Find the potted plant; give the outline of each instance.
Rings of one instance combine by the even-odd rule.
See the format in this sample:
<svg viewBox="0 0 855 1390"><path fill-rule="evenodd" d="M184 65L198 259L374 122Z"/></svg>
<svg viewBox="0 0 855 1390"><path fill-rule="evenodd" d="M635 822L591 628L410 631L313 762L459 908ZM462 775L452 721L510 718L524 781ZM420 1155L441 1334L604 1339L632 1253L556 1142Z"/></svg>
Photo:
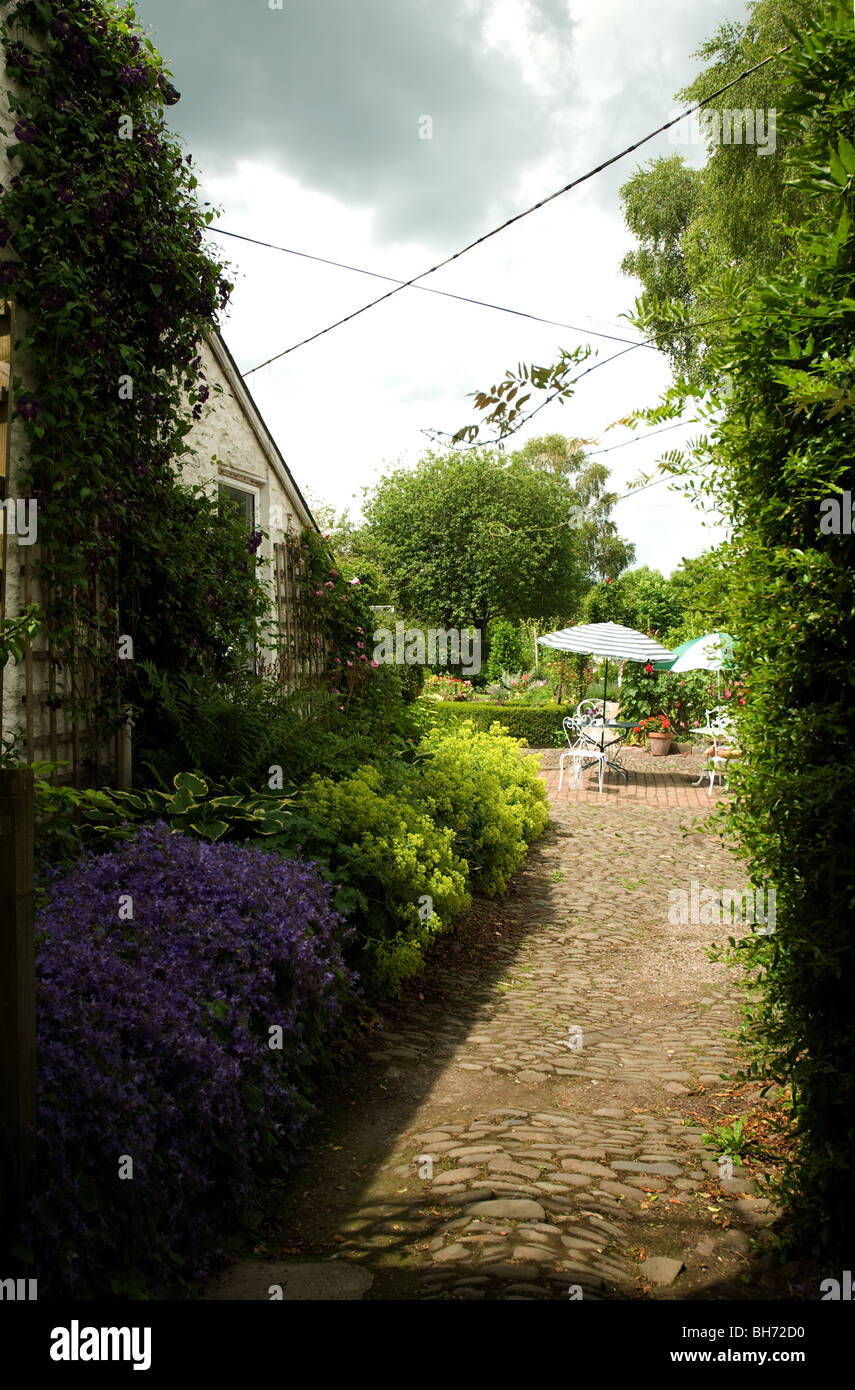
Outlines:
<svg viewBox="0 0 855 1390"><path fill-rule="evenodd" d="M663 756L668 754L671 746L672 736L670 723L666 716L658 715L643 720L635 727L634 732L647 731L649 750L652 756Z"/></svg>

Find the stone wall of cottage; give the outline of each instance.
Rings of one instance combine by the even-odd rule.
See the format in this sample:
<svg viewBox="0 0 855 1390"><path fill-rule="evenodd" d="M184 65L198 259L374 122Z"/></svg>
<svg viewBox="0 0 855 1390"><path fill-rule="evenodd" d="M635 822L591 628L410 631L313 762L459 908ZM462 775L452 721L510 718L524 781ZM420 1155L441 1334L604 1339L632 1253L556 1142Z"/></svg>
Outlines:
<svg viewBox="0 0 855 1390"><path fill-rule="evenodd" d="M212 393L187 439L194 452L181 473L185 482L202 485L215 498L220 482L252 493L255 499L256 526L267 533L257 553L264 561L263 578L269 597L269 617L275 622L274 545L313 522L304 502L288 479L271 443L217 344L206 340L202 348L203 369ZM37 638L30 663L8 664L3 673L3 736L16 735L24 747L28 741L34 758L50 760L55 752L60 760L72 760L72 734L60 711L50 714L50 665L45 641ZM14 617L28 603L40 600L35 571L40 545L22 545L24 539L6 530L4 613ZM26 442L21 421L15 421L12 401L8 495L18 497L15 481L26 456ZM16 357L12 371L25 375L25 365ZM261 654L271 660L274 654L261 646ZM127 780L127 767L118 780Z"/></svg>

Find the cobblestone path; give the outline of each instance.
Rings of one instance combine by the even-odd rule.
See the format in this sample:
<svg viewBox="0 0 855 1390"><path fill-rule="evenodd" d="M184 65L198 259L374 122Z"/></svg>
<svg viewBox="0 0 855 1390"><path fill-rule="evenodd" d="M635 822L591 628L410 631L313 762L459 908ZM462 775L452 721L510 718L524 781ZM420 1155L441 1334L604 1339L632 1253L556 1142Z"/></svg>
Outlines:
<svg viewBox="0 0 855 1390"><path fill-rule="evenodd" d="M374 1045L284 1192L279 1221L262 1230L258 1280L266 1289L272 1260L293 1254L358 1266L371 1274L370 1298L542 1299L593 1298L768 1298L771 1275L747 1261L751 1242L776 1215L737 1167L728 1179L700 1138L729 1086L722 1076L735 1061L729 1032L739 1021L733 974L707 960L703 947L728 935L722 926L669 922L669 890L744 887L744 871L713 834L690 830L720 796L687 786L697 773L684 764L676 789L683 805L662 804L657 786L651 795L598 794L593 773L582 795L557 793L557 771L545 770L553 823L504 898L478 907L475 947L449 939L422 985L403 1005L386 1011ZM228 1276L213 1297L253 1296L229 1293Z"/></svg>

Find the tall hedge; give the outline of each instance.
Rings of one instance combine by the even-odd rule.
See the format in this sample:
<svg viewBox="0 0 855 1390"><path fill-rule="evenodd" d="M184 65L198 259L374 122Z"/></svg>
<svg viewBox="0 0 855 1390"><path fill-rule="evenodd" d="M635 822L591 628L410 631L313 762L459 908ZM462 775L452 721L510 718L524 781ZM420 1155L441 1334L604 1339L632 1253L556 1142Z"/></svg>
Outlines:
<svg viewBox="0 0 855 1390"><path fill-rule="evenodd" d="M707 465L710 491L732 531L726 559L731 567L741 667L748 673L746 701L739 711L740 742L747 755L730 775L735 794L730 820L758 886L775 888L777 923L772 936L747 938L735 948L756 988L748 1017L756 1073L791 1085L796 1148L781 1185L795 1235L834 1261L849 1259L855 1239L855 1194L850 1167L855 1146L855 878L851 823L855 788L855 544L846 513L855 488L855 231L855 40L851 6L834 2L818 7L812 34L795 41L785 61L778 125L800 137L791 172L816 197L814 218L799 230L792 253L776 276L749 289L731 274L721 289L732 305L732 324L711 365L719 394L683 380L669 394L659 420L698 396L723 418L689 466ZM835 530L834 502L842 512Z"/></svg>
<svg viewBox="0 0 855 1390"><path fill-rule="evenodd" d="M440 702L425 699L421 704L429 710L432 721L440 727L454 727L462 720L470 720L477 731L488 731L493 723L499 723L506 732L515 738L523 740L526 746L534 748L551 747L564 743L561 720L574 712L572 706L552 704L535 706L516 704L505 705L479 702Z"/></svg>

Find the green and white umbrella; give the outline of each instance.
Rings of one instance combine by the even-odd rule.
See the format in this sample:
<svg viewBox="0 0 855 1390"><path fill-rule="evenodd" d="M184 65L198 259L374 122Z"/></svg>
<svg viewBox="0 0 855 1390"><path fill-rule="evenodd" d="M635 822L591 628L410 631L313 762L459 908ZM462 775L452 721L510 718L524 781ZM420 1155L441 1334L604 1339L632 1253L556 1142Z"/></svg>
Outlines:
<svg viewBox="0 0 855 1390"><path fill-rule="evenodd" d="M720 631L707 634L699 638L689 640L675 648L671 660L659 660L654 663L654 669L682 673L694 670L711 670L719 671L732 662L734 657L735 639L726 633Z"/></svg>
<svg viewBox="0 0 855 1390"><path fill-rule="evenodd" d="M675 655L652 638L640 632L611 622L591 624L580 624L537 638L539 644L561 651L589 654L605 658L603 706L605 712L609 660L619 661L628 659L637 662L653 662L658 659L670 661Z"/></svg>

